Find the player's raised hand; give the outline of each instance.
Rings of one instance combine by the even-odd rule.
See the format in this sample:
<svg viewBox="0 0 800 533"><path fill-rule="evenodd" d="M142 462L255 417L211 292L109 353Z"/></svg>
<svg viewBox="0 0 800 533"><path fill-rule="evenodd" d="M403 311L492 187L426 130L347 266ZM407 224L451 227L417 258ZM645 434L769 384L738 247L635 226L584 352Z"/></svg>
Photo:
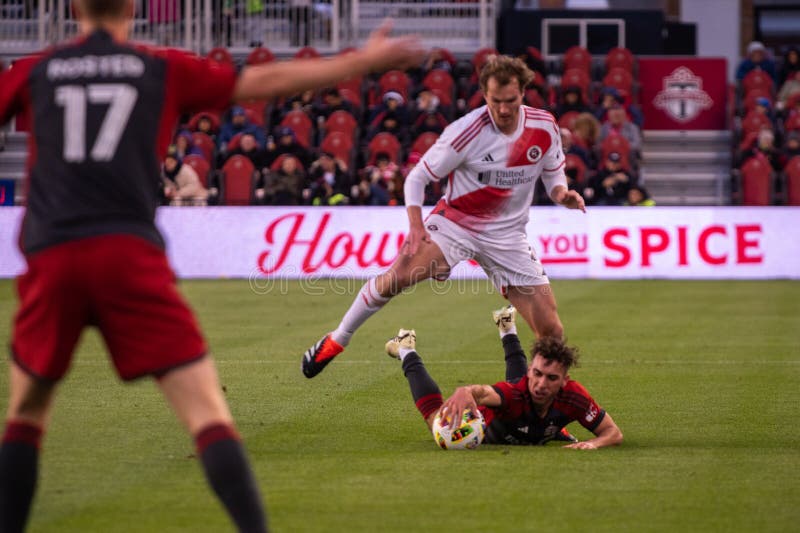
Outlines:
<svg viewBox="0 0 800 533"><path fill-rule="evenodd" d="M368 58L372 70L404 69L421 64L426 53L418 36L410 35L395 37L390 37L393 24L391 20L386 18L378 28L371 33L363 49Z"/></svg>

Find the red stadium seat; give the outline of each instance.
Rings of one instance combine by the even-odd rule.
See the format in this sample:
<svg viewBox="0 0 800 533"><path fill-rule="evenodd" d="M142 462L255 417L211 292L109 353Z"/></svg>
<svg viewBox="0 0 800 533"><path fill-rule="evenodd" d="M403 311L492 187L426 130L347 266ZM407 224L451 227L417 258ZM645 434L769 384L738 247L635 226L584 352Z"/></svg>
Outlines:
<svg viewBox="0 0 800 533"><path fill-rule="evenodd" d="M239 103L244 110L247 118L249 122L263 128L266 122L265 113L267 105L267 101L259 101L253 100L251 101Z"/></svg>
<svg viewBox="0 0 800 533"><path fill-rule="evenodd" d="M221 175L222 203L226 205L248 205L252 202L255 180L255 169L250 159L242 155L234 155L228 159L221 169Z"/></svg>
<svg viewBox="0 0 800 533"><path fill-rule="evenodd" d="M613 133L602 141L600 148L601 148L601 158L604 162L609 153L615 152L621 155L621 167L629 171L631 170L630 159L630 145L627 139L621 135Z"/></svg>
<svg viewBox="0 0 800 533"><path fill-rule="evenodd" d="M373 165L377 154L383 152L388 154L392 160L399 164L400 163L399 156L400 158L401 145L397 138L392 134L387 132L381 132L376 135L368 145L368 154L369 152L368 164Z"/></svg>
<svg viewBox="0 0 800 533"><path fill-rule="evenodd" d="M485 100L482 91L478 90L470 97L467 103L467 110L473 110L485 104Z"/></svg>
<svg viewBox="0 0 800 533"><path fill-rule="evenodd" d="M310 59L317 58L321 57L320 53L312 46L307 46L298 50L294 55L294 59Z"/></svg>
<svg viewBox="0 0 800 533"><path fill-rule="evenodd" d="M227 49L222 47L217 47L210 50L207 56L210 59L218 62L227 64L234 65L233 57Z"/></svg>
<svg viewBox="0 0 800 533"><path fill-rule="evenodd" d="M254 65L266 63L273 61L275 58L274 54L268 49L260 46L253 49L249 54L246 60L246 65Z"/></svg>
<svg viewBox="0 0 800 533"><path fill-rule="evenodd" d="M440 135L433 132L426 132L421 134L415 139L410 148L410 152L417 152L424 155L436 141Z"/></svg>
<svg viewBox="0 0 800 533"><path fill-rule="evenodd" d="M346 101L350 103L359 111L362 107L362 103L360 95L360 91L354 91L345 87L338 87L340 96Z"/></svg>
<svg viewBox="0 0 800 533"><path fill-rule="evenodd" d="M200 180L204 187L208 188L210 183L211 166L209 162L202 156L195 154L191 154L183 157L183 164L186 164L193 168L199 176Z"/></svg>
<svg viewBox="0 0 800 533"><path fill-rule="evenodd" d="M479 75L480 71L491 56L500 55L497 49L490 47L485 47L487 48L482 48L476 51L472 58L472 64L474 65L476 74Z"/></svg>
<svg viewBox="0 0 800 533"><path fill-rule="evenodd" d="M216 132L219 130L220 125L220 121L219 116L216 112L206 111L202 111L192 116L189 121L188 125L187 125L190 131L196 131L198 122L201 118L206 117L210 120L211 124L211 131Z"/></svg>
<svg viewBox="0 0 800 533"><path fill-rule="evenodd" d="M411 83L410 79L405 72L398 70L390 70L382 75L379 80L378 83L381 95L382 95L389 91L394 91L399 93L408 102L408 94Z"/></svg>
<svg viewBox="0 0 800 533"><path fill-rule="evenodd" d="M800 92L798 92L793 94L787 99L785 108L789 110L791 110L795 108L800 102Z"/></svg>
<svg viewBox="0 0 800 533"><path fill-rule="evenodd" d="M605 64L606 72L610 72L613 68L621 68L632 74L633 74L635 61L632 52L626 48L617 47L610 50L607 54L605 60Z"/></svg>
<svg viewBox="0 0 800 533"><path fill-rule="evenodd" d="M743 133L746 134L755 131L759 131L763 128L767 128L772 129L773 126L771 120L765 115L756 111L752 111L745 116L745 117L742 121L742 125L741 125Z"/></svg>
<svg viewBox="0 0 800 533"><path fill-rule="evenodd" d="M565 71L561 81L561 86L562 90L567 87L572 87L572 86L580 88L585 102L589 102L589 90L591 82L591 79L588 72L580 69L572 68Z"/></svg>
<svg viewBox="0 0 800 533"><path fill-rule="evenodd" d="M292 129L299 144L306 148L310 148L312 144L313 125L311 120L305 112L298 110L294 110L286 114L280 124L282 126L287 126Z"/></svg>
<svg viewBox="0 0 800 533"><path fill-rule="evenodd" d="M634 80L632 75L629 71L619 68L614 68L609 71L602 80L603 86L615 88L620 94L622 96L629 100L633 97L633 88Z"/></svg>
<svg viewBox="0 0 800 533"><path fill-rule="evenodd" d="M560 127L565 127L571 131L573 129L575 121L580 114L579 112L575 111L570 111L565 113L558 119L558 123Z"/></svg>
<svg viewBox="0 0 800 533"><path fill-rule="evenodd" d="M786 188L786 204L793 206L800 206L800 156L796 156L789 160L784 169Z"/></svg>
<svg viewBox="0 0 800 533"><path fill-rule="evenodd" d="M749 159L745 162L741 169L741 199L743 205L752 206L763 206L770 205L771 173L771 168L768 161L765 158L756 156Z"/></svg>
<svg viewBox="0 0 800 533"><path fill-rule="evenodd" d="M345 110L337 110L332 113L325 122L324 127L326 133L339 132L346 134L353 140L358 128L358 123L351 113Z"/></svg>
<svg viewBox="0 0 800 533"><path fill-rule="evenodd" d="M577 69L582 71L589 75L591 71L591 64L592 60L591 56L586 48L577 45L569 48L565 53L563 61L563 69L565 73L571 69Z"/></svg>
<svg viewBox="0 0 800 533"><path fill-rule="evenodd" d="M294 159L298 168L304 172L305 172L305 168L301 161L291 154L285 153L279 156L274 160L270 166L270 170L274 172L279 170L284 161L289 158Z"/></svg>
<svg viewBox="0 0 800 533"><path fill-rule="evenodd" d="M742 85L745 95L755 88L765 89L771 92L773 91L773 81L770 75L760 69L756 69L749 72L742 80Z"/></svg>
<svg viewBox="0 0 800 533"><path fill-rule="evenodd" d="M546 102L537 89L530 88L525 91L524 96L524 102L528 105L532 107L539 108L547 108Z"/></svg>
<svg viewBox="0 0 800 533"><path fill-rule="evenodd" d="M207 161L213 162L216 148L214 141L207 134L200 132L193 132L192 137L194 146L200 149Z"/></svg>
<svg viewBox="0 0 800 533"><path fill-rule="evenodd" d="M234 135L228 142L226 146L226 152L230 152L239 148L241 137L245 134L240 132Z"/></svg>
<svg viewBox="0 0 800 533"><path fill-rule="evenodd" d="M444 48L435 48L431 51L439 54L440 59L445 61L449 64L451 68L454 67L457 61L455 57L452 52L448 49Z"/></svg>
<svg viewBox="0 0 800 533"><path fill-rule="evenodd" d="M742 151L747 150L753 147L757 140L760 131L749 131L743 138L739 145L738 150Z"/></svg>
<svg viewBox="0 0 800 533"><path fill-rule="evenodd" d="M332 154L337 158L342 160L349 166L352 158L353 144L353 137L341 131L330 131L325 137L320 145L320 149L324 152Z"/></svg>
<svg viewBox="0 0 800 533"><path fill-rule="evenodd" d="M587 168L582 158L574 154L567 154L565 157L565 171L572 169L576 169L576 181L579 185L585 183L587 176Z"/></svg>
<svg viewBox="0 0 800 533"><path fill-rule="evenodd" d="M422 83L423 86L429 89L439 89L448 93L452 93L454 86L454 81L452 77L447 71L436 69L431 71L423 78Z"/></svg>
<svg viewBox="0 0 800 533"><path fill-rule="evenodd" d="M755 108L756 104L756 100L763 97L769 99L770 105L774 104L772 95L770 91L766 89L762 88L755 88L748 92L745 98L743 103L744 109L744 113L747 114Z"/></svg>
<svg viewBox="0 0 800 533"><path fill-rule="evenodd" d="M784 128L786 132L796 131L800 131L800 113L796 112L791 112L784 122Z"/></svg>

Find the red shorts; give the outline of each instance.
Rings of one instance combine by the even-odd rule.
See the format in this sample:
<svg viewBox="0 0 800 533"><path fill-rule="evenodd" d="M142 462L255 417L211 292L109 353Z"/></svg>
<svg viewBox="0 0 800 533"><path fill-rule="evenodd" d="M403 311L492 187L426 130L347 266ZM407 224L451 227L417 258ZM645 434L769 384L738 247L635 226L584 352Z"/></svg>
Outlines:
<svg viewBox="0 0 800 533"><path fill-rule="evenodd" d="M118 373L124 381L150 374L160 375L175 367L202 358L208 350L192 312L177 290L174 274L168 264L164 251L144 239L127 235L107 235L76 240L50 247L27 257L28 270L16 280L20 305L15 318L11 347L14 360L24 369L38 378L53 381L61 379L68 370L77 341L86 325L95 325L99 328Z"/></svg>

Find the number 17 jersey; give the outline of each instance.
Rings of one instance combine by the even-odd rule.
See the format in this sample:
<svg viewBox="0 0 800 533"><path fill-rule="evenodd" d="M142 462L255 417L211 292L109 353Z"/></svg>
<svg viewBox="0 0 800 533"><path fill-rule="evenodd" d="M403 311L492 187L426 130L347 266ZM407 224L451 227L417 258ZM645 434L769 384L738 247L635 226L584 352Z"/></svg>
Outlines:
<svg viewBox="0 0 800 533"><path fill-rule="evenodd" d="M74 42L16 62L10 69L0 76L0 125L18 113L27 113L30 119L27 207L20 237L21 250L27 254L63 242L105 234L133 234L163 247L163 241L154 223L155 210L159 202L160 167L179 115L206 109L222 109L229 105L236 80L233 68L177 50L152 48L114 41L106 31L99 30Z"/></svg>

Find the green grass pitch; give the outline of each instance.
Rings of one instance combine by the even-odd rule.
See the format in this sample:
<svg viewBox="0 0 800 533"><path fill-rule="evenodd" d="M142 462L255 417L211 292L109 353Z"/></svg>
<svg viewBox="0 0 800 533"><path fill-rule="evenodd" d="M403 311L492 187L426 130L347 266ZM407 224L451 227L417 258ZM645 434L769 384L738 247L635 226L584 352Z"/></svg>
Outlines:
<svg viewBox="0 0 800 533"><path fill-rule="evenodd" d="M634 531L797 531L800 512L800 282L556 281L554 287L569 340L582 349L583 365L571 372L612 415L626 435L622 447L593 451L566 450L554 444L544 447L484 446L473 452L444 452L435 446L414 406L398 363L383 354L383 342L400 327L416 327L419 352L446 395L461 383L494 383L504 376L502 350L489 312L504 303L484 282L424 285L392 302L362 328L345 353L312 381L300 374L300 354L337 323L361 282L288 283L256 288L246 281L191 281L180 285L200 317L218 365L227 395L262 488L274 531L359 531ZM149 379L124 386L115 378L96 331L85 333L70 374L60 388L52 425L44 442L39 489L29 530L33 532L130 531L134 532L227 531L233 529L205 483L192 446ZM12 281L0 281L0 343L7 345L14 304ZM6 408L8 377L0 375L0 408ZM518 324L524 346L534 338L519 319ZM575 423L568 427L581 439L589 434Z"/></svg>

